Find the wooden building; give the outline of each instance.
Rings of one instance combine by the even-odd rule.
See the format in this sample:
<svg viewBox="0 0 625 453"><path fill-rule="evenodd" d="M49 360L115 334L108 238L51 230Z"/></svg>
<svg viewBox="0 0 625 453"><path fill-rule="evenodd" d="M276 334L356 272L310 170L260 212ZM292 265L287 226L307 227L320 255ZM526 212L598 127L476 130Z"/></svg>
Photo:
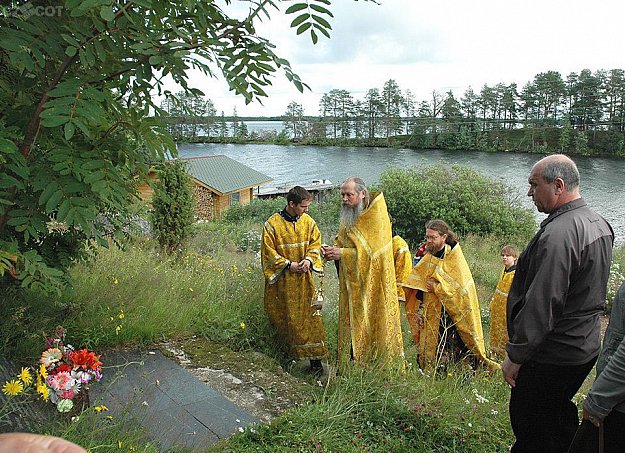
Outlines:
<svg viewBox="0 0 625 453"><path fill-rule="evenodd" d="M273 180L269 177L224 155L215 155L202 157L184 158L179 159L185 162L193 184L193 191L196 201L196 218L202 220L211 220L220 217L222 213L232 205L239 204L249 204L253 197L255 187ZM150 201L154 190L145 182L137 188L143 200ZM156 171L150 171L150 177L153 181L157 179Z"/></svg>

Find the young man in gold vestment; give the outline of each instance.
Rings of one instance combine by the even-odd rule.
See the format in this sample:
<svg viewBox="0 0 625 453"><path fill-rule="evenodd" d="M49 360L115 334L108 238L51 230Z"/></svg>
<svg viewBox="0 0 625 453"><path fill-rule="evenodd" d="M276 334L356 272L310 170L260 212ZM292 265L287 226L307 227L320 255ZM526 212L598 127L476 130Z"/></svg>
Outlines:
<svg viewBox="0 0 625 453"><path fill-rule="evenodd" d="M294 359L309 359L312 372L318 374L322 372L322 360L327 354L324 329L321 315L311 303L316 290L311 272L323 273L323 266L321 258L321 236L317 223L306 213L312 201L312 195L301 186L295 186L287 193L287 205L283 210L272 215L265 223L262 236L261 259L265 282L264 305L270 321L287 347L289 356Z"/></svg>
<svg viewBox="0 0 625 453"><path fill-rule="evenodd" d="M505 245L501 251L501 256L504 267L502 270L499 281L490 303L490 349L492 358L503 360L505 356L505 348L508 341L507 324L506 318L507 314L507 304L508 294L515 274L516 264L519 254L517 248L511 245Z"/></svg>

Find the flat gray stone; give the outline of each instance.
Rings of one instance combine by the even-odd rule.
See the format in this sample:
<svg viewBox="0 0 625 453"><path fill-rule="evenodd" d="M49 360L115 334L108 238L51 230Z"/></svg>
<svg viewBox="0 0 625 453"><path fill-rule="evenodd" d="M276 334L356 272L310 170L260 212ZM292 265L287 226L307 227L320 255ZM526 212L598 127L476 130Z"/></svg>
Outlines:
<svg viewBox="0 0 625 453"><path fill-rule="evenodd" d="M177 447L199 449L207 447L221 439L226 438L258 420L226 399L157 350L152 352L144 351L116 351L102 356L103 368L103 377L101 381L90 386L90 395L92 404L104 404L109 408L111 415L127 413L138 421L158 444L161 449Z"/></svg>

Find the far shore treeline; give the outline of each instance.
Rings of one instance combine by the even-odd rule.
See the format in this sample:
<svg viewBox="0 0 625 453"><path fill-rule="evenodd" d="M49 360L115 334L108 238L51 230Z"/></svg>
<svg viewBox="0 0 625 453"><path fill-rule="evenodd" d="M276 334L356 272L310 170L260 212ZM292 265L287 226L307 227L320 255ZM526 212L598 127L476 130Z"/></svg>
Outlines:
<svg viewBox="0 0 625 453"><path fill-rule="evenodd" d="M427 99L419 100L407 89L403 89L391 78L381 88L371 88L360 100L344 89L333 89L322 95L317 116L305 111L301 104L291 102L281 117L239 118L235 109L228 117L210 99L179 93L178 102L168 98L161 106L168 114L168 128L176 140L187 142L267 142L279 144L296 143L311 145L394 146L428 149L530 152L537 153L562 152L579 155L625 156L625 70L619 69L590 71L585 69L578 73L573 72L564 77L557 70L540 73L524 85L499 83L493 86L484 84L479 91L469 87L458 99L452 90L445 93L433 89ZM276 121L276 131L249 131L245 121Z"/></svg>

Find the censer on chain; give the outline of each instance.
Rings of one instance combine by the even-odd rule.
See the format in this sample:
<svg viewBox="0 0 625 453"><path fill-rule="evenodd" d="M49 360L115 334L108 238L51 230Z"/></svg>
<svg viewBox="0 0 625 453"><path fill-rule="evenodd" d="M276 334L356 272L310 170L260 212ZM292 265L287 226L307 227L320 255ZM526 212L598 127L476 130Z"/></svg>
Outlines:
<svg viewBox="0 0 625 453"><path fill-rule="evenodd" d="M311 316L322 316L321 310L323 306L324 298L324 286L325 266L326 260L322 258L322 269L320 273L318 273L319 279L319 283L313 294L311 302L311 308L315 310Z"/></svg>

